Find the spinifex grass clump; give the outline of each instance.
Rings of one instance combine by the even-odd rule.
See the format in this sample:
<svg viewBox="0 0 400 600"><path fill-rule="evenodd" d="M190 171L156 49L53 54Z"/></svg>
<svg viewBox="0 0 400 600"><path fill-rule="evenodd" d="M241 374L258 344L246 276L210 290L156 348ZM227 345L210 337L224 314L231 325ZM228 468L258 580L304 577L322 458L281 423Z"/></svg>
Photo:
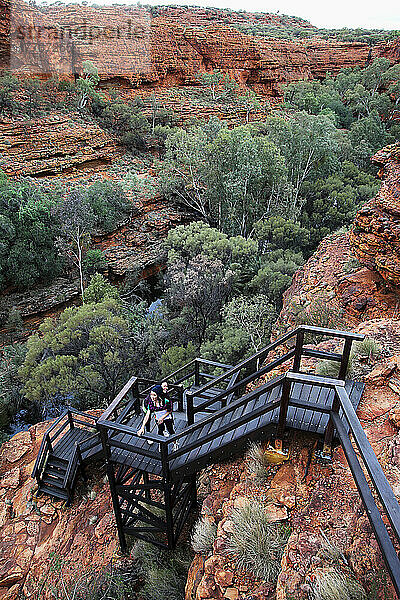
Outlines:
<svg viewBox="0 0 400 600"><path fill-rule="evenodd" d="M367 337L363 341L355 343L355 351L356 355L360 358L366 358L370 360L374 358L378 355L381 350L381 347L378 342L372 338Z"/></svg>
<svg viewBox="0 0 400 600"><path fill-rule="evenodd" d="M319 376L330 378L338 378L340 366L340 362L328 360L323 360L317 363L316 372ZM347 369L345 377L350 378L353 374L353 364L354 354L350 353Z"/></svg>
<svg viewBox="0 0 400 600"><path fill-rule="evenodd" d="M193 529L191 539L191 543L192 547L195 552L200 554L207 555L211 552L213 548L213 544L216 538L217 528L215 524L209 521L203 519L199 519L196 523Z"/></svg>
<svg viewBox="0 0 400 600"><path fill-rule="evenodd" d="M262 445L259 443L252 443L246 455L247 461L247 467L249 474L254 476L256 483L262 483L267 480L268 468L269 464L268 461L267 456L263 449Z"/></svg>
<svg viewBox="0 0 400 600"><path fill-rule="evenodd" d="M234 526L234 530L227 541L227 553L235 557L238 568L253 573L255 577L270 582L276 581L280 570L280 565L284 549L287 543L290 533L289 528L279 523L270 523L262 505L256 501L251 501L243 507L233 511L231 516Z"/></svg>
<svg viewBox="0 0 400 600"><path fill-rule="evenodd" d="M347 576L335 569L323 570L317 574L311 587L313 600L366 600L367 598L365 590L353 577Z"/></svg>

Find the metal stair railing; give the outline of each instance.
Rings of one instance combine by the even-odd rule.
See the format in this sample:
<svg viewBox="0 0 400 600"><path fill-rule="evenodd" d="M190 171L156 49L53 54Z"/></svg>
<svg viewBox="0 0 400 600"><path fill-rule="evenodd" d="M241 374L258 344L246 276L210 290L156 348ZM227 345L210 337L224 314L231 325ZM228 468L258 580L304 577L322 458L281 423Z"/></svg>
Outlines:
<svg viewBox="0 0 400 600"><path fill-rule="evenodd" d="M224 374L224 378L235 375L239 380L230 388L230 392L236 392L261 376L269 372L274 368L293 358L293 371L300 372L302 356L331 360L340 362L340 375L346 372L352 343L356 340L360 341L364 339L365 335L312 326L301 325L295 329L282 336L261 350L239 363ZM211 399L194 406L194 397L200 396L212 387L218 386L219 382L222 381L222 375L192 392L186 392L188 424L194 423L194 414L202 411L210 405L217 401L224 402L224 398L228 395L226 391ZM342 354L315 350L304 347L304 338L307 333L322 335L335 338L343 338L345 342ZM254 365L260 365L272 351L281 346L295 337L295 343L293 348L261 369L253 370L251 375L246 376L246 372ZM243 379L239 378L241 370L245 371Z"/></svg>
<svg viewBox="0 0 400 600"><path fill-rule="evenodd" d="M36 479L39 485L48 457L53 451L55 445L66 432L78 425L82 425L92 430L96 431L96 418L83 412L73 409L68 409L55 420L46 432L43 438L39 451L31 476ZM78 418L83 416L84 419Z"/></svg>
<svg viewBox="0 0 400 600"><path fill-rule="evenodd" d="M389 521L398 544L400 544L400 506L361 424L354 409L343 383L336 380L310 375L301 375L293 373L287 373L287 380L291 383L295 382L319 385L333 389L335 393L335 399L329 413L334 426L337 432L347 460L367 515L386 564L388 571L397 594L400 598L400 561L372 493L371 488L377 493L383 510ZM346 423L357 447L363 463L369 475L371 483L368 483L354 447L351 437L347 431ZM343 412L343 419L339 414L340 408Z"/></svg>

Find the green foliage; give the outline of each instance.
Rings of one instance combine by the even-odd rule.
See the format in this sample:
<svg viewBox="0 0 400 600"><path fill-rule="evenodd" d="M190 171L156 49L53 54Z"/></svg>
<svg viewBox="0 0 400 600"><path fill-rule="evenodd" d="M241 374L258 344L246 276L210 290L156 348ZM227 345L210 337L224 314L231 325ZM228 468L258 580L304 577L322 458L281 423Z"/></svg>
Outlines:
<svg viewBox="0 0 400 600"><path fill-rule="evenodd" d="M131 214L131 203L120 185L109 181L94 183L86 188L82 186L74 186L67 190L64 185L51 186L40 185L28 178L17 180L10 180L5 176L0 174L0 288L9 285L13 285L20 289L25 289L39 282L45 282L59 275L63 266L60 254L71 259L77 266L81 265L85 249L90 241L90 234L96 227L108 231L113 229L117 222ZM92 254L87 263L88 267L100 266L99 257Z"/></svg>
<svg viewBox="0 0 400 600"><path fill-rule="evenodd" d="M342 325L342 311L332 302L332 298L326 292L322 292L311 300L300 304L293 303L291 307L296 324L301 325L299 324L311 325L324 328L339 329Z"/></svg>
<svg viewBox="0 0 400 600"><path fill-rule="evenodd" d="M5 323L5 329L9 332L13 334L17 334L22 332L23 328L23 321L21 313L14 305L10 311L8 315L7 319Z"/></svg>
<svg viewBox="0 0 400 600"><path fill-rule="evenodd" d="M23 344L13 344L2 348L2 352L0 360L0 427L4 427L10 422L13 417L23 405L24 401L21 391L21 383L18 377L18 371L24 361L26 353L26 346Z"/></svg>
<svg viewBox="0 0 400 600"><path fill-rule="evenodd" d="M343 127L349 127L353 120L352 110L343 104L339 91L335 89L334 84L330 84L331 80L322 83L316 79L312 81L301 81L289 84L285 89L284 100L285 98L285 105L289 108L305 111L310 114L317 115L327 110L332 111L335 116L336 124Z"/></svg>
<svg viewBox="0 0 400 600"><path fill-rule="evenodd" d="M0 78L0 115L8 115L10 116L16 113L19 106L19 104L16 98L16 91L20 88L20 84L19 79L15 77L10 75L6 75Z"/></svg>
<svg viewBox="0 0 400 600"><path fill-rule="evenodd" d="M160 366L163 377L177 370L195 358L197 355L196 349L193 343L189 341L186 347L180 346L172 346L165 351L160 359Z"/></svg>
<svg viewBox="0 0 400 600"><path fill-rule="evenodd" d="M306 256L310 254L322 238L335 231L339 228L352 222L356 212L363 202L374 196L379 185L373 176L361 170L352 162L344 161L339 171L328 177L305 182L302 187L302 194L305 200L299 220L303 230L308 230L308 241L303 238L305 242L302 248Z"/></svg>
<svg viewBox="0 0 400 600"><path fill-rule="evenodd" d="M354 351L357 356L361 358L366 358L369 360L376 358L381 351L381 347L379 343L375 340L371 338L366 337L365 339L361 341L354 344Z"/></svg>
<svg viewBox="0 0 400 600"><path fill-rule="evenodd" d="M208 556L213 549L213 544L216 538L217 530L216 524L208 520L200 519L195 524L191 536L191 545L194 552Z"/></svg>
<svg viewBox="0 0 400 600"><path fill-rule="evenodd" d="M194 211L203 218L208 219L208 212L205 194L205 185L203 172L206 168L208 136L203 128L195 127L187 131L179 129L168 136L165 142L166 153L160 176L161 189L165 196L182 205L187 209Z"/></svg>
<svg viewBox="0 0 400 600"><path fill-rule="evenodd" d="M204 341L206 330L209 324L217 320L221 309L230 292L232 273L228 270L224 270L222 261L213 260L203 255L198 255L187 263L181 262L175 262L169 266L166 277L165 301L170 313L171 317L178 316L185 319L188 338L196 341L199 346Z"/></svg>
<svg viewBox="0 0 400 600"><path fill-rule="evenodd" d="M355 156L357 164L362 167L368 164L371 156L379 149L389 143L395 141L386 131L385 127L378 113L375 111L367 116L361 118L352 125L350 131L350 139Z"/></svg>
<svg viewBox="0 0 400 600"><path fill-rule="evenodd" d="M285 120L280 117L268 117L265 122L254 126L259 135L266 136L279 148L284 159L291 187L289 196L290 202L290 211L286 211L285 216L296 217L300 210L302 187L305 182L321 176L325 177L337 170L339 165L339 155L340 151L338 139L338 133L332 120L327 116L322 114L314 115L302 111L294 113L290 120Z"/></svg>
<svg viewBox="0 0 400 600"><path fill-rule="evenodd" d="M215 260L220 260L226 265L234 271L235 267L242 271L249 262L255 262L255 257L257 253L257 243L253 240L247 240L241 236L230 237L226 234L216 229L201 221L197 221L185 226L181 225L170 230L166 242L166 247L168 251L168 263L170 264L180 260L186 262L201 254Z"/></svg>
<svg viewBox="0 0 400 600"><path fill-rule="evenodd" d="M100 79L99 76L97 67L90 61L87 60L82 62L83 73L78 79L76 83L76 87L78 91L78 99L77 106L79 110L85 109L88 103L89 99L95 96L95 89Z"/></svg>
<svg viewBox="0 0 400 600"><path fill-rule="evenodd" d="M335 379L338 377L340 367L340 363L335 361L327 360L323 360L318 362L316 368L316 373L322 377L325 377ZM353 360L354 356L351 352L349 359L345 377L350 378L353 373Z"/></svg>
<svg viewBox="0 0 400 600"><path fill-rule="evenodd" d="M291 210L288 201L287 166L278 146L265 136L255 136L249 127L244 126L231 129L222 129L208 147L208 159L204 166L204 177L205 195L208 201L210 217L217 227L230 235L241 235L247 238L252 234L254 223L270 213L283 210Z"/></svg>
<svg viewBox="0 0 400 600"><path fill-rule="evenodd" d="M309 230L296 221L278 215L265 218L255 223L255 238L260 241L263 254L273 250L282 250L289 249L298 251L308 247L310 243L310 237Z"/></svg>
<svg viewBox="0 0 400 600"><path fill-rule="evenodd" d="M103 253L100 249L88 249L83 259L83 268L86 273L93 273L107 269L107 261Z"/></svg>
<svg viewBox="0 0 400 600"><path fill-rule="evenodd" d="M39 281L46 281L59 274L61 269L61 263L55 247L55 241L57 234L56 222L52 212L53 201L51 195L28 179L12 181L0 176L0 287L10 284L22 289L26 289Z"/></svg>
<svg viewBox="0 0 400 600"><path fill-rule="evenodd" d="M345 575L341 572L333 568L318 570L315 575L315 578L312 584L312 596L313 600L366 600L367 598L365 590L353 577Z"/></svg>
<svg viewBox="0 0 400 600"><path fill-rule="evenodd" d="M247 90L244 94L237 97L236 100L236 104L245 111L246 115L246 123L248 123L250 114L254 112L262 111L262 104L253 90ZM268 111L268 103L266 107Z"/></svg>
<svg viewBox="0 0 400 600"><path fill-rule="evenodd" d="M396 38L400 33L394 29L390 31L377 29L349 28L334 29L316 28L306 21L300 21L297 17L284 15L280 15L280 22L277 24L269 24L256 19L251 21L249 17L241 22L235 22L235 28L247 34L294 41L300 39L305 39L312 38L350 42L361 42L373 46L382 42L387 42Z"/></svg>
<svg viewBox="0 0 400 600"><path fill-rule="evenodd" d="M150 133L150 127L148 122L135 103L126 104L121 102L110 102L102 105L97 109L97 117L101 125L110 130L117 135L122 143L131 151L143 150L146 144L145 139Z"/></svg>
<svg viewBox="0 0 400 600"><path fill-rule="evenodd" d="M290 534L288 528L280 524L270 523L262 505L256 501L251 501L241 508L233 510L231 516L234 530L226 542L227 553L234 556L239 569L250 571L257 578L270 582L275 582L280 571L281 559Z"/></svg>
<svg viewBox="0 0 400 600"><path fill-rule="evenodd" d="M99 571L94 568L85 568L81 566L71 566L71 562L64 559L54 553L50 553L50 557L48 569L36 584L35 597L39 600L44 600L50 596L55 600L112 600L137 600L136 591L138 587L138 576L134 566L115 567L112 562L106 565Z"/></svg>
<svg viewBox="0 0 400 600"><path fill-rule="evenodd" d="M264 295L256 295L248 297L244 296L235 297L222 308L222 317L224 326L229 329L235 329L243 333L246 337L252 353L256 352L266 345L271 328L276 316L274 308Z"/></svg>
<svg viewBox="0 0 400 600"><path fill-rule="evenodd" d="M389 60L381 57L376 59L365 68L345 69L341 71L335 79L329 76L322 82L314 81L301 81L288 85L285 91L285 98L286 106L300 110L304 110L311 114L318 115L331 113L338 127L344 127L350 130L349 139L352 148L351 155L358 165L364 168L369 168L369 157L381 147L395 140L392 134L396 135L396 130L392 128L391 117L396 106L400 92L400 88L398 84L400 69L398 65L391 66Z"/></svg>
<svg viewBox="0 0 400 600"><path fill-rule="evenodd" d="M222 325L218 323L210 325L207 330L207 340L201 345L200 355L206 359L215 360L228 364L235 364L247 356L253 354L249 348L248 337L244 331L235 328Z"/></svg>
<svg viewBox="0 0 400 600"><path fill-rule="evenodd" d="M162 172L162 189L167 196L194 211L207 220L216 224L217 228L231 235L249 236L255 221L285 204L286 194L286 171L284 161L278 148L265 137L255 136L250 128L244 126L231 129L221 127L213 132L205 127L194 127L187 131L178 130L166 139L166 159Z"/></svg>
<svg viewBox="0 0 400 600"><path fill-rule="evenodd" d="M118 183L106 180L104 181L98 181L86 188L85 196L88 204L91 208L96 217L96 227L105 231L112 231L118 222L130 215L132 206L122 186Z"/></svg>
<svg viewBox="0 0 400 600"><path fill-rule="evenodd" d="M46 319L39 329L39 333L30 337L27 344L27 355L19 373L24 385L24 394L31 401L40 406L48 406L58 402L61 397L70 398L73 404L86 408L90 406L101 406L105 401L110 402L125 383L137 366L137 357L135 353L135 342L130 320L123 312L119 303L114 299L108 298L99 303L90 303L77 308L67 308L60 316L58 320Z"/></svg>
<svg viewBox="0 0 400 600"><path fill-rule="evenodd" d="M116 287L107 281L100 273L97 273L92 276L88 285L85 290L85 299L86 303L99 303L105 300L109 299L120 300L120 295Z"/></svg>
<svg viewBox="0 0 400 600"><path fill-rule="evenodd" d="M295 253L290 250L275 250L266 254L263 258L263 265L258 271L249 284L249 288L253 291L257 293L265 294L271 303L280 309L282 302L282 294L291 284L293 275L300 267L304 261L301 253Z"/></svg>
<svg viewBox="0 0 400 600"><path fill-rule="evenodd" d="M144 584L140 591L140 596L145 600L184 600L185 596L185 587L187 578L187 574L192 558L190 553L186 547L178 547L174 552L170 552L159 549L144 542L137 542L132 552L132 554L135 559L136 567L144 580Z"/></svg>
<svg viewBox="0 0 400 600"><path fill-rule="evenodd" d="M238 87L234 79L231 79L228 74L224 74L217 69L210 72L199 73L197 76L197 80L206 88L208 99L214 101L225 101L233 97Z"/></svg>

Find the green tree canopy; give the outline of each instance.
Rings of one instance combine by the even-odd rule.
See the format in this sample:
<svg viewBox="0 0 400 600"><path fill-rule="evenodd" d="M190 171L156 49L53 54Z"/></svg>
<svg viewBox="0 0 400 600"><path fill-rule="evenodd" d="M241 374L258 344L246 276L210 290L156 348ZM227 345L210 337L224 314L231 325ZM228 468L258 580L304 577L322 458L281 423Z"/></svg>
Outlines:
<svg viewBox="0 0 400 600"><path fill-rule="evenodd" d="M108 298L99 303L89 303L79 307L67 308L58 319L46 319L39 329L39 333L30 337L27 344L27 355L19 373L24 385L23 390L26 397L31 401L43 407L68 401L83 408L98 407L111 401L135 370L136 365L135 340L130 321L121 309L121 305L117 300Z"/></svg>
<svg viewBox="0 0 400 600"><path fill-rule="evenodd" d="M0 287L10 284L16 286L20 289L25 289L40 281L47 281L60 273L61 265L55 246L55 241L57 234L57 224L52 212L53 198L39 186L28 179L16 181L0 175Z"/></svg>

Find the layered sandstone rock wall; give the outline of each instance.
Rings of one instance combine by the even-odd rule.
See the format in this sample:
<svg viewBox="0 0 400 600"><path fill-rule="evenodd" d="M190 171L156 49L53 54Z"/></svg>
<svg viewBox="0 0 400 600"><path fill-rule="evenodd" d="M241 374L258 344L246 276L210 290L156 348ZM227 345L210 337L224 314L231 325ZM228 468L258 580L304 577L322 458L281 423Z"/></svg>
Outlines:
<svg viewBox="0 0 400 600"><path fill-rule="evenodd" d="M379 274L383 280L399 292L400 288L400 142L383 148L371 159L380 166L380 175L383 180L382 185L377 195L362 207L356 217L350 238L353 250L356 255L362 263Z"/></svg>
<svg viewBox="0 0 400 600"><path fill-rule="evenodd" d="M9 176L19 175L35 177L46 177L80 171L86 169L107 166L122 153L113 139L93 121L85 122L79 115L72 113L65 114L51 113L40 117L28 120L3 119L0 123L0 168Z"/></svg>
<svg viewBox="0 0 400 600"><path fill-rule="evenodd" d="M313 38L294 42L243 33L239 28L244 25L252 26L267 25L279 28L289 26L313 28L310 24L299 19L267 14L238 13L214 9L178 7L155 7L151 11L143 8L113 5L107 7L64 5L39 8L20 1L13 2L11 52L11 65L14 72L22 74L37 73L42 74L55 73L71 75L81 72L83 60L91 60L96 64L103 79L121 87L148 88L195 85L197 73L220 69L230 74L240 83L250 86L259 93L277 97L281 96L283 84L305 78L322 77L328 72L335 74L342 68L360 66L377 56L386 56L394 62L399 61L399 42L377 45L372 49L365 43L328 40ZM8 56L6 31L0 31L0 43L4 58ZM40 36L36 30L41 27Z"/></svg>

